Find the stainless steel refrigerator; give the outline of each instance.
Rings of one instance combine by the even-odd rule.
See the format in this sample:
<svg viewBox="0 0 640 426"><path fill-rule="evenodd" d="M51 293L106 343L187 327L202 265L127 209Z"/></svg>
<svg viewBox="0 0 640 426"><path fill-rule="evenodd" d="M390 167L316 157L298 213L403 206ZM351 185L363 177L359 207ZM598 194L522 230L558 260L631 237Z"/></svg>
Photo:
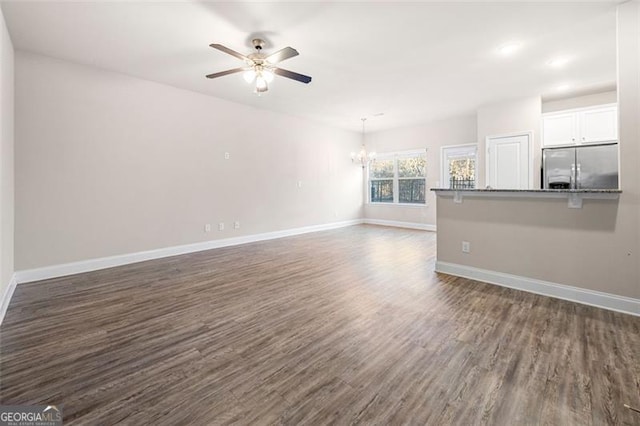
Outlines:
<svg viewBox="0 0 640 426"><path fill-rule="evenodd" d="M618 174L618 143L608 143L568 147L547 148L543 149L543 189L619 189Z"/></svg>

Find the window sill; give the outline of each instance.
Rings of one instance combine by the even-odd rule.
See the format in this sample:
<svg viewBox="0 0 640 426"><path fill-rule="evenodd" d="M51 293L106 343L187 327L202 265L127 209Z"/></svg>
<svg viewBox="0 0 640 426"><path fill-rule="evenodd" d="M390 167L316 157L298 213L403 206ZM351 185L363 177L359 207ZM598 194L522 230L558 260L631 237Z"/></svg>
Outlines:
<svg viewBox="0 0 640 426"><path fill-rule="evenodd" d="M395 203L375 202L368 202L367 205L372 206L398 207L409 208L423 208L428 207L428 204L406 203Z"/></svg>

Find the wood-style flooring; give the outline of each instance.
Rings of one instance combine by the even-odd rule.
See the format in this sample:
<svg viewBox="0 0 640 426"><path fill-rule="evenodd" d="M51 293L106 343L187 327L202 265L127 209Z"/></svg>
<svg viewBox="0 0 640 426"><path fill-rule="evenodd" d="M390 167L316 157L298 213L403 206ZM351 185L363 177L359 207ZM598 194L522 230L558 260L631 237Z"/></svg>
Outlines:
<svg viewBox="0 0 640 426"><path fill-rule="evenodd" d="M640 416L622 405L640 406L640 318L463 279L434 273L435 233L370 226L353 227L179 256L18 286L0 331L0 403L5 404L63 404L65 424L108 425L320 424L514 425L640 425Z"/></svg>

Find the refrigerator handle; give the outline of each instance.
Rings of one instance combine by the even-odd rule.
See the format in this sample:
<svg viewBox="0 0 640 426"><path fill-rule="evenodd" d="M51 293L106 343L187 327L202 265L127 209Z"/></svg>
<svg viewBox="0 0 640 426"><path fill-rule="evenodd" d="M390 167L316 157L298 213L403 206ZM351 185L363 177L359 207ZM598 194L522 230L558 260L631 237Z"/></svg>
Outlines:
<svg viewBox="0 0 640 426"><path fill-rule="evenodd" d="M582 164L578 163L576 169L576 189L581 189L581 165Z"/></svg>
<svg viewBox="0 0 640 426"><path fill-rule="evenodd" d="M576 164L574 163L571 164L570 184L570 189L576 189L576 181L575 177L576 173Z"/></svg>

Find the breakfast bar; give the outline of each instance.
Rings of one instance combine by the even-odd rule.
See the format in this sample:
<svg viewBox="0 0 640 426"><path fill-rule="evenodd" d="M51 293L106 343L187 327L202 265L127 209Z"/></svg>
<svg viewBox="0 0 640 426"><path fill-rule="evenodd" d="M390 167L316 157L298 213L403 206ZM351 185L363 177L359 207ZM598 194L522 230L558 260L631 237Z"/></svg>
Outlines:
<svg viewBox="0 0 640 426"><path fill-rule="evenodd" d="M493 189L489 188L485 189L466 189L434 188L430 190L435 192L438 197L448 197L453 198L454 203L462 203L465 197L478 197L495 198L499 197L520 198L563 198L568 199L568 208L582 208L582 204L583 199L618 199L622 191L618 189Z"/></svg>

